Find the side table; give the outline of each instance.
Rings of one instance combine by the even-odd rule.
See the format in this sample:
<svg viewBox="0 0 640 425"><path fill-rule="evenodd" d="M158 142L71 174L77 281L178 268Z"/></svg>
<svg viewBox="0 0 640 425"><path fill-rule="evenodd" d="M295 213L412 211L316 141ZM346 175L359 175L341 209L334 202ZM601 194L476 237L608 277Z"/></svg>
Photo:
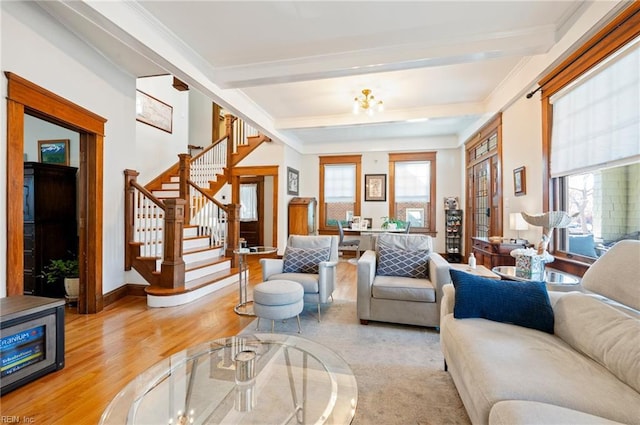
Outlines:
<svg viewBox="0 0 640 425"><path fill-rule="evenodd" d="M277 252L277 247L256 246L258 247L242 248L234 250L233 253L239 256L239 278L238 282L239 288L239 302L234 308L235 312L240 315L255 316L253 309L253 301L248 299L247 291L248 283L248 272L247 255L260 255L271 254Z"/></svg>

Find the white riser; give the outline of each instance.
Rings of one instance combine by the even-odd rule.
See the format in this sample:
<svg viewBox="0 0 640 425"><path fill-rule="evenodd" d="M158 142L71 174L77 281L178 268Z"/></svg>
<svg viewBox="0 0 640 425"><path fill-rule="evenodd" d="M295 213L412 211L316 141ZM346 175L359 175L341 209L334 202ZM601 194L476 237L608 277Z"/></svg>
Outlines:
<svg viewBox="0 0 640 425"><path fill-rule="evenodd" d="M207 285L196 290L171 296L159 296L147 295L147 305L150 307L169 307L181 305L194 301L204 296L219 290L233 284L237 284L238 280L238 276L234 274L235 275L230 276L211 285Z"/></svg>
<svg viewBox="0 0 640 425"><path fill-rule="evenodd" d="M199 268L198 269L185 272L185 284L190 281L213 273L222 271L230 269L230 260L222 262Z"/></svg>
<svg viewBox="0 0 640 425"><path fill-rule="evenodd" d="M180 179L180 177L178 176L174 176L170 177L170 182L175 182L179 183Z"/></svg>
<svg viewBox="0 0 640 425"><path fill-rule="evenodd" d="M183 237L193 237L198 236L198 228L196 227L185 227L183 230Z"/></svg>
<svg viewBox="0 0 640 425"><path fill-rule="evenodd" d="M214 258L218 258L224 255L223 248L218 248L214 250L210 250L195 252L193 253L183 254L183 258L186 264L189 264L193 262Z"/></svg>
<svg viewBox="0 0 640 425"><path fill-rule="evenodd" d="M198 238L196 239L187 239L183 240L183 249L188 250L192 249L208 247L209 245L209 238Z"/></svg>
<svg viewBox="0 0 640 425"><path fill-rule="evenodd" d="M179 191L180 187L179 186L179 182L177 183L162 183L161 188L163 190L168 190Z"/></svg>
<svg viewBox="0 0 640 425"><path fill-rule="evenodd" d="M160 198L178 198L179 196L179 190L154 190L152 193L155 197Z"/></svg>

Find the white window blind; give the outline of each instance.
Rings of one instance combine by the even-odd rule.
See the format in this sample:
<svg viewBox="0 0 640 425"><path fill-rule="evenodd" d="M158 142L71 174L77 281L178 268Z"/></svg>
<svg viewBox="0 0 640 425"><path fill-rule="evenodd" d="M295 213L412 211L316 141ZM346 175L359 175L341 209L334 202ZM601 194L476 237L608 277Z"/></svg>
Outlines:
<svg viewBox="0 0 640 425"><path fill-rule="evenodd" d="M396 202L429 202L430 198L430 161L421 161L419 162L396 162L395 167L395 196Z"/></svg>
<svg viewBox="0 0 640 425"><path fill-rule="evenodd" d="M356 164L339 164L337 165L325 165L324 174L324 195L325 203L342 203L355 202L356 168Z"/></svg>
<svg viewBox="0 0 640 425"><path fill-rule="evenodd" d="M637 39L597 68L580 79L574 84L550 98L553 105L553 118L551 144L551 177L558 177L611 165L637 161L640 157L640 40Z"/></svg>
<svg viewBox="0 0 640 425"><path fill-rule="evenodd" d="M240 221L254 221L258 220L257 190L257 184L240 184Z"/></svg>

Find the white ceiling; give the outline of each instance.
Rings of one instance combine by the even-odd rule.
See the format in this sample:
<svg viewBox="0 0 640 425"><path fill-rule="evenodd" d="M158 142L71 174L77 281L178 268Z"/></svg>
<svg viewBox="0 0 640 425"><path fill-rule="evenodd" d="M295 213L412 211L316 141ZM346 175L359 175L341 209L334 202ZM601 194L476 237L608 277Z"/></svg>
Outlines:
<svg viewBox="0 0 640 425"><path fill-rule="evenodd" d="M131 1L125 6L110 1L91 4L42 1L41 6L116 63L137 76L156 75L163 72L176 73L172 66L153 57L154 48L146 35L124 30L130 11L143 17L159 31L157 40L170 41L192 59L189 69L224 92L232 92L246 99L269 119L283 137L301 146L381 139L427 138L438 136L458 136L485 114L488 97L527 57L548 52L585 8L585 1L535 1L528 1L228 1ZM372 117L352 114L353 98L364 88L371 88L377 99L384 100L385 111ZM175 64L175 68L185 69L184 64ZM224 105L232 110L239 105Z"/></svg>

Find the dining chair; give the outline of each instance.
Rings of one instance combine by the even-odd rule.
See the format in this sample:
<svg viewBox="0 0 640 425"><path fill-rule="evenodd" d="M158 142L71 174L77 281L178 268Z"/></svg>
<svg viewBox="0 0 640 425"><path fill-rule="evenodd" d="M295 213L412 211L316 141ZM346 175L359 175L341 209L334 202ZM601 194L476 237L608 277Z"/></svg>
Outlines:
<svg viewBox="0 0 640 425"><path fill-rule="evenodd" d="M360 246L360 239L352 239L344 240L344 230L341 221L338 220L339 237L338 250L341 251L343 250L340 248L351 248L355 246L356 250L356 259L359 259L360 255L359 244Z"/></svg>

